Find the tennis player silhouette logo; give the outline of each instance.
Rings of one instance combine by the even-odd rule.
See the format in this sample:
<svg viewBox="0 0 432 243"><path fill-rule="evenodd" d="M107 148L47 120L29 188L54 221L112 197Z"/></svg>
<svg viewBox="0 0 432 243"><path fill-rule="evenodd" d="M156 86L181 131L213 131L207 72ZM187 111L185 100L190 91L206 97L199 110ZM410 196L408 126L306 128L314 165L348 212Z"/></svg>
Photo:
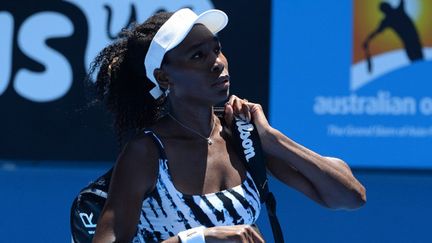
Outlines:
<svg viewBox="0 0 432 243"><path fill-rule="evenodd" d="M369 45L372 40L379 34L388 29L392 29L397 35L403 43L406 53L410 61L413 62L419 60L423 60L424 56L423 57L422 45L420 39L419 34L413 21L409 16L405 10L404 0L400 0L399 6L393 8L389 3L385 2L380 3L379 8L385 16L381 21L378 26L374 31L370 33L364 42L363 45L367 62L367 68L369 73L373 71L372 62L369 49Z"/></svg>
<svg viewBox="0 0 432 243"><path fill-rule="evenodd" d="M352 60L350 68L350 91L354 92L376 81L380 81L378 85L384 85L385 76L392 73L397 80L400 74L410 72L420 66L424 66L426 62L432 61L432 0L353 0L353 31Z"/></svg>

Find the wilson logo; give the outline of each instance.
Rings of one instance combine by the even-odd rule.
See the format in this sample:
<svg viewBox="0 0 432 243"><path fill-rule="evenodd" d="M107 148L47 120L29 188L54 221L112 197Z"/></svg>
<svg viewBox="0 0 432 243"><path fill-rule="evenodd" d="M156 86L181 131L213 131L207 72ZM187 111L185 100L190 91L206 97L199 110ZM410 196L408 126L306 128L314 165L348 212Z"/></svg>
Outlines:
<svg viewBox="0 0 432 243"><path fill-rule="evenodd" d="M93 223L93 213L89 213L91 214L89 215L85 213L80 213L79 215L81 219L83 224L86 228L91 228L88 231L89 234L93 234L95 233L96 223Z"/></svg>
<svg viewBox="0 0 432 243"><path fill-rule="evenodd" d="M251 135L251 131L253 131L253 125L242 120L237 118L235 118L238 131L239 131L241 140L242 140L242 145L246 159L249 163L249 159L255 156L254 146L253 145L253 141L249 138Z"/></svg>

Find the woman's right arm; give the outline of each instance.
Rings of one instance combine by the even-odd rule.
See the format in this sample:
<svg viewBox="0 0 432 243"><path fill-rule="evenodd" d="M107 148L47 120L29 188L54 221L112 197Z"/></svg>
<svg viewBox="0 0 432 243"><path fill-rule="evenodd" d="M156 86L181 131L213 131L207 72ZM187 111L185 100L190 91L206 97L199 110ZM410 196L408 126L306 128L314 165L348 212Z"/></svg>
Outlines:
<svg viewBox="0 0 432 243"><path fill-rule="evenodd" d="M158 172L158 151L150 137L143 137L127 144L118 157L112 176L107 200L99 218L93 242L131 242L134 236L138 222L143 199L147 193L154 189Z"/></svg>

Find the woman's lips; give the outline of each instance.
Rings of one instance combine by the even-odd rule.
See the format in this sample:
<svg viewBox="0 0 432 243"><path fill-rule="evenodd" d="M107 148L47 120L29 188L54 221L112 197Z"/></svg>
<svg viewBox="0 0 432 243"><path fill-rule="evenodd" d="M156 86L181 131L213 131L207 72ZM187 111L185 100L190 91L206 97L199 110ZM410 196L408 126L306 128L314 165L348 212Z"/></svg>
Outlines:
<svg viewBox="0 0 432 243"><path fill-rule="evenodd" d="M229 87L230 83L230 77L226 75L225 76L221 76L217 79L216 83L215 83L211 86L214 86L220 88L225 88Z"/></svg>

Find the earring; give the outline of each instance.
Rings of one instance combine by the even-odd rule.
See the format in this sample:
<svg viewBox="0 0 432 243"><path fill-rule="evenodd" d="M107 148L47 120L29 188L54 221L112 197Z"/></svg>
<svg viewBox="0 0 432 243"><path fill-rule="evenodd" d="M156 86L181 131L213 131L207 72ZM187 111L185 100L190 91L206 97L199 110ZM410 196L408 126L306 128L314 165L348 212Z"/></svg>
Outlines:
<svg viewBox="0 0 432 243"><path fill-rule="evenodd" d="M164 93L165 93L166 98L169 94L170 92L170 86L168 86Z"/></svg>

